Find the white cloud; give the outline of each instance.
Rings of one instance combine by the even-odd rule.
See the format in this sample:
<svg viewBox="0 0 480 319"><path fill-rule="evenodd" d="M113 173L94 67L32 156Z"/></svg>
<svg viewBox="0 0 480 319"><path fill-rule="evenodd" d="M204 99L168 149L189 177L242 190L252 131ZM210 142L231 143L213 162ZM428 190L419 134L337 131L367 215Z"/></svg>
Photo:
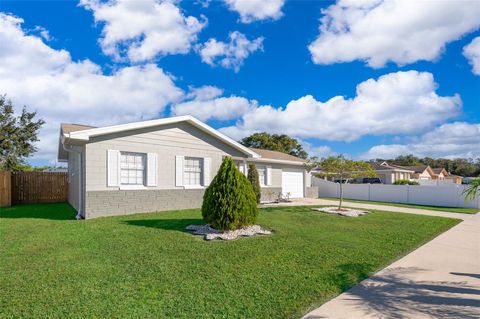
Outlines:
<svg viewBox="0 0 480 319"><path fill-rule="evenodd" d="M56 153L60 122L70 122L97 125L104 125L158 117L167 105L182 98L183 92L174 83L172 78L154 64L122 68L110 75L103 74L100 67L88 60L76 62L72 60L68 51L51 49L38 37L26 34L21 25L22 19L0 13L0 42L2 46L0 53L0 84L1 92L11 99L18 108L25 105L31 110L37 110L40 117L47 121L40 134L39 153L34 157L51 160L56 159Z"/></svg>
<svg viewBox="0 0 480 319"><path fill-rule="evenodd" d="M264 20L269 19L276 20L283 16L282 8L286 0L224 0L228 6L231 11L237 11L240 15L240 20L244 23L249 23L260 20Z"/></svg>
<svg viewBox="0 0 480 319"><path fill-rule="evenodd" d="M224 120L228 120L237 118L246 113L253 108L257 106L257 102L253 100L249 100L243 97L234 96L226 97L221 97L223 91L215 87L209 86L204 86L204 87L193 89L188 95L190 100L172 106L172 113L176 115L192 115L201 120L206 121L211 119Z"/></svg>
<svg viewBox="0 0 480 319"><path fill-rule="evenodd" d="M147 61L159 56L163 56L171 54L184 54L189 52L193 43L197 41L197 35L206 24L206 19L199 20L192 16L185 16L174 2L169 0L139 0L135 1L127 0L114 0L104 3L97 0L81 0L80 5L92 11L96 22L104 23L100 44L104 53L113 57L118 60L122 59L125 53L130 61L136 62Z"/></svg>
<svg viewBox="0 0 480 319"><path fill-rule="evenodd" d="M221 129L225 134L238 138L260 131L267 131L273 133L283 133L302 138L313 138L338 141L352 141L366 135L401 134L414 134L433 128L434 126L458 115L461 108L461 100L458 95L450 96L440 96L435 92L437 87L432 74L427 72L408 71L387 74L377 79L370 79L359 84L356 89L356 94L354 98L347 99L341 96L336 96L325 102L317 101L312 95L307 95L297 100L290 101L284 109L270 106L262 106L255 108L244 114L241 120L234 126Z"/></svg>
<svg viewBox="0 0 480 319"><path fill-rule="evenodd" d="M471 43L464 47L463 52L464 55L472 66L472 72L475 74L480 76L480 37L475 37L477 38L473 39Z"/></svg>
<svg viewBox="0 0 480 319"><path fill-rule="evenodd" d="M208 85L196 88L191 88L186 96L187 99L206 100L215 98L220 96L223 94L223 90L219 88L214 86L213 86Z"/></svg>
<svg viewBox="0 0 480 319"><path fill-rule="evenodd" d="M425 134L411 143L407 144L395 144L374 146L365 153L360 156L366 159L382 158L386 159L393 158L400 155L404 155L413 154L420 157L447 158L480 158L480 124L475 124L460 122L445 124Z"/></svg>
<svg viewBox="0 0 480 319"><path fill-rule="evenodd" d="M38 33L46 42L47 40L47 42L52 40L52 38L48 30L41 26L36 26L33 30L33 31Z"/></svg>
<svg viewBox="0 0 480 319"><path fill-rule="evenodd" d="M313 157L315 156L319 158L325 157L332 156L336 154L331 148L331 147L323 145L314 145L308 142L302 140L298 140L301 145L302 145L304 150L308 153L309 157Z"/></svg>
<svg viewBox="0 0 480 319"><path fill-rule="evenodd" d="M314 62L318 64L328 64L358 60L365 61L370 67L381 67L390 61L403 65L422 60L433 61L441 55L447 43L451 42L480 27L480 6L477 0L457 1L444 1L366 0L362 1L354 0L341 0L321 12L325 15L321 18L320 35L309 47Z"/></svg>
<svg viewBox="0 0 480 319"><path fill-rule="evenodd" d="M263 50L263 37L259 37L253 40L249 40L245 35L237 31L236 31L229 34L229 42L224 42L211 38L201 46L200 45L199 51L202 61L212 66L218 64L228 69L234 69L237 73L244 62L244 61L250 54L258 50Z"/></svg>

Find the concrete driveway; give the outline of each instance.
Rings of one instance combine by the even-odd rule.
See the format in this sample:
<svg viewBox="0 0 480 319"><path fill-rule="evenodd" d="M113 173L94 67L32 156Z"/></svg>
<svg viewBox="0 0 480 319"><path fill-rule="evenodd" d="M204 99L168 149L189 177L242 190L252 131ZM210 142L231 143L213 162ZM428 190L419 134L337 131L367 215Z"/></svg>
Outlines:
<svg viewBox="0 0 480 319"><path fill-rule="evenodd" d="M400 212L457 218L464 219L461 223L404 257L385 268L352 288L307 314L304 318L435 318L480 318L480 214L473 215L442 212L350 202L347 206L369 209L377 209ZM333 205L335 201L304 199L302 205Z"/></svg>

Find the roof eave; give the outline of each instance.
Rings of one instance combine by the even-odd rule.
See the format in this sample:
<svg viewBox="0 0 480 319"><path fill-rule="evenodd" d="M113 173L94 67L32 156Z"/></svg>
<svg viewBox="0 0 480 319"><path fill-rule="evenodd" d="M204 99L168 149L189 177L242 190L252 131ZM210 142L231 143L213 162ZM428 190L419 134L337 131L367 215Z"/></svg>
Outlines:
<svg viewBox="0 0 480 319"><path fill-rule="evenodd" d="M294 165L303 166L307 163L306 162L302 162L285 160L274 159L264 158L255 158L250 160L250 161L255 162L270 163L287 164Z"/></svg>
<svg viewBox="0 0 480 319"><path fill-rule="evenodd" d="M68 133L64 133L65 138L81 141L89 141L90 138L102 135L144 128L154 127L154 126L171 124L183 122L187 122L203 131L207 132L245 154L254 158L260 158L261 156L248 148L242 145L213 128L190 115L182 116L171 118L160 119L142 122L131 123L105 127L101 128L96 128L85 130Z"/></svg>
<svg viewBox="0 0 480 319"><path fill-rule="evenodd" d="M393 171L400 172L415 173L415 172L411 170L407 170L395 168L388 168L384 169L373 169L376 171Z"/></svg>

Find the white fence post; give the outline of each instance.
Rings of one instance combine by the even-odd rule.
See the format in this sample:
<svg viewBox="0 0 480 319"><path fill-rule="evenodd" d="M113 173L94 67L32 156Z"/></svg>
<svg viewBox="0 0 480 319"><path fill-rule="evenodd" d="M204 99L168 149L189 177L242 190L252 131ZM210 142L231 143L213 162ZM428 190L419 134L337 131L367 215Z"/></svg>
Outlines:
<svg viewBox="0 0 480 319"><path fill-rule="evenodd" d="M406 187L406 193L407 203L410 203L410 185L407 184Z"/></svg>

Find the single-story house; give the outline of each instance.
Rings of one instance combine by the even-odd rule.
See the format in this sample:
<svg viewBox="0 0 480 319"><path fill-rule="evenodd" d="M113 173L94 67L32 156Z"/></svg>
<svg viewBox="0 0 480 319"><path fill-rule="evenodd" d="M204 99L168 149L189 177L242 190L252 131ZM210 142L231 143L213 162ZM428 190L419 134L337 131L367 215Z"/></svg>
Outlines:
<svg viewBox="0 0 480 319"><path fill-rule="evenodd" d="M447 174L449 175L445 176L445 180L450 181L458 185L461 185L463 182L463 178L462 176L454 175L449 173Z"/></svg>
<svg viewBox="0 0 480 319"><path fill-rule="evenodd" d="M216 173L224 157L229 156L233 158L240 170L246 174L249 162L255 164L259 173L263 200L276 198L281 194L295 198L319 195L310 185L312 181L305 167L305 160L278 152L247 148L190 115L103 127L96 127L74 124L61 124L58 157L59 161L68 162L69 186L69 202L78 212L77 217L86 219L105 216L201 207L204 191Z"/></svg>
<svg viewBox="0 0 480 319"><path fill-rule="evenodd" d="M463 177L461 176L451 174L444 168L433 168L434 174L434 179L439 180L451 181L453 183L458 184L462 184Z"/></svg>
<svg viewBox="0 0 480 319"><path fill-rule="evenodd" d="M405 166L402 166L394 165L394 166L405 169L414 171L413 175L412 173L412 178L418 180L430 180L435 179L436 174L432 168L428 165Z"/></svg>
<svg viewBox="0 0 480 319"><path fill-rule="evenodd" d="M444 168L440 167L438 168L433 168L434 176L434 178L432 179L444 180L446 176L448 176L449 175L447 171Z"/></svg>
<svg viewBox="0 0 480 319"><path fill-rule="evenodd" d="M392 184L398 180L411 180L414 173L414 171L410 169L405 168L398 166L392 165L385 161L376 161L368 163L372 166L381 182L385 184Z"/></svg>

